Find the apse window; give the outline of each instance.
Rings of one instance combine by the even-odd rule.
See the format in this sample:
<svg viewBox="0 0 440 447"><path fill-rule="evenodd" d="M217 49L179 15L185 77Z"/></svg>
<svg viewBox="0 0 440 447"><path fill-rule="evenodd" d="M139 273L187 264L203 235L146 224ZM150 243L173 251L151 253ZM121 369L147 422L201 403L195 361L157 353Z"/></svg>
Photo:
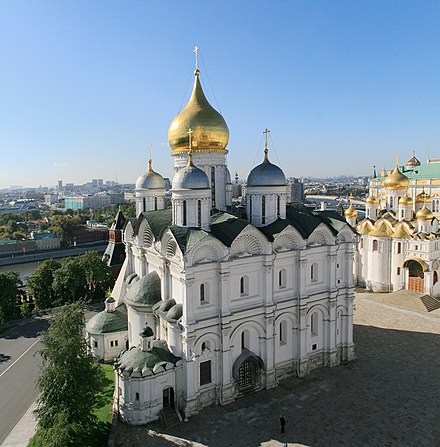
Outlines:
<svg viewBox="0 0 440 447"><path fill-rule="evenodd" d="M248 294L248 289L249 285L247 276L244 276L240 278L240 296L247 296Z"/></svg>
<svg viewBox="0 0 440 447"><path fill-rule="evenodd" d="M211 361L205 361L200 363L200 385L206 385L211 383L212 382L211 375Z"/></svg>

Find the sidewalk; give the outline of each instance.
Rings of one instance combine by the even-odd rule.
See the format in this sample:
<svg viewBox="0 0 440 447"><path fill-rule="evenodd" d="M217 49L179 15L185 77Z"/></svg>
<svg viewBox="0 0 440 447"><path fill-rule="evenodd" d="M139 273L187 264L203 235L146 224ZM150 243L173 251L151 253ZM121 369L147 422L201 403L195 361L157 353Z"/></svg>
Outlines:
<svg viewBox="0 0 440 447"><path fill-rule="evenodd" d="M9 434L5 440L0 447L26 447L33 436L35 434L37 423L33 415L33 411L36 407L35 401L26 412L14 428Z"/></svg>

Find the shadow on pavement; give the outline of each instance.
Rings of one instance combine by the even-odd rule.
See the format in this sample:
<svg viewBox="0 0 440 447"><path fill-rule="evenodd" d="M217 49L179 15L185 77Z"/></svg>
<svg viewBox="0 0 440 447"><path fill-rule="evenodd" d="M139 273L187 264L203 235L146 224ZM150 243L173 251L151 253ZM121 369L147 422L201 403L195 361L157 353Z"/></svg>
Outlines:
<svg viewBox="0 0 440 447"><path fill-rule="evenodd" d="M184 423L165 429L158 422L141 427L119 423L115 446L129 445L133 447L154 446L241 446L282 446L286 441L289 446L296 443L313 447L322 446L438 446L440 438L440 425L437 418L440 413L440 394L438 390L440 379L440 334L384 329L370 326L354 325L354 331L357 359L347 365L315 370L303 378L294 378L282 381L277 388L254 393L225 406L210 406ZM287 420L286 434L279 433L279 414Z"/></svg>
<svg viewBox="0 0 440 447"><path fill-rule="evenodd" d="M38 319L25 324L21 324L14 327L9 330L0 336L0 339L17 339L22 337L27 338L34 338L38 336L40 332L43 332L47 330L50 322L46 319Z"/></svg>

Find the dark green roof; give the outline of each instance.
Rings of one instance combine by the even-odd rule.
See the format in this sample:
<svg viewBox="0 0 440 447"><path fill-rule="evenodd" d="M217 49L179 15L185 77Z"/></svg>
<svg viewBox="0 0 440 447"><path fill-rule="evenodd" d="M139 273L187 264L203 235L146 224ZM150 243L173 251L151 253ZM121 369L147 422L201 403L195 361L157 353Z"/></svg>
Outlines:
<svg viewBox="0 0 440 447"><path fill-rule="evenodd" d="M142 213L136 224L135 233L137 234L140 225L142 221L142 217L146 219L156 239L159 239L163 230L168 226L172 225L172 209L164 209L162 210L150 211Z"/></svg>
<svg viewBox="0 0 440 447"><path fill-rule="evenodd" d="M123 304L116 308L114 312L108 312L105 310L97 314L88 321L86 325L86 330L89 334L96 335L100 334L124 331L128 329L128 322L125 305Z"/></svg>
<svg viewBox="0 0 440 447"><path fill-rule="evenodd" d="M174 365L181 359L173 355L168 349L166 342L159 340L153 342L153 347L151 351L144 351L139 347L132 347L130 350L122 352L115 360L115 369L118 369L120 372L127 371L131 376L134 371L144 376L147 370L153 371L153 368L157 365L166 365L166 363L171 363Z"/></svg>
<svg viewBox="0 0 440 447"><path fill-rule="evenodd" d="M119 210L110 228L113 230L121 230L124 228L126 221L126 219L122 212Z"/></svg>
<svg viewBox="0 0 440 447"><path fill-rule="evenodd" d="M213 215L211 221L211 234L222 242L226 246L230 247L234 240L249 223L245 220L236 217L230 214L223 212Z"/></svg>
<svg viewBox="0 0 440 447"><path fill-rule="evenodd" d="M158 273L154 271L141 278L130 286L124 298L125 303L132 306L143 307L148 307L152 306L161 300L161 281Z"/></svg>
<svg viewBox="0 0 440 447"><path fill-rule="evenodd" d="M102 259L109 267L122 265L125 259L125 246L123 242L114 243L110 241L107 246L104 254Z"/></svg>

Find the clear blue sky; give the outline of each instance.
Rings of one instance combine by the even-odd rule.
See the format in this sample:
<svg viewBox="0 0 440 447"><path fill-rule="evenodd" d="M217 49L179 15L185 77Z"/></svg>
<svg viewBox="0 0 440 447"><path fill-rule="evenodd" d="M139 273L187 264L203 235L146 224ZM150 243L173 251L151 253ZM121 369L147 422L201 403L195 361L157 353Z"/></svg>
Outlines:
<svg viewBox="0 0 440 447"><path fill-rule="evenodd" d="M165 176L172 175L172 160L167 143L167 130L172 119L189 97L194 63L193 48L196 43L201 47L201 81L210 102L223 113L230 130L228 163L232 176L237 171L242 179L262 157L262 130L269 127L276 154L272 149L271 160L280 164L288 176L368 175L372 165L391 168L397 152L406 161L414 149L418 158L440 157L440 2L436 1L215 1L177 1L1 0L0 5L0 188L18 184L26 186L54 185L58 179L68 182L81 183L97 177L133 183L146 167L146 143L153 143L154 168Z"/></svg>

